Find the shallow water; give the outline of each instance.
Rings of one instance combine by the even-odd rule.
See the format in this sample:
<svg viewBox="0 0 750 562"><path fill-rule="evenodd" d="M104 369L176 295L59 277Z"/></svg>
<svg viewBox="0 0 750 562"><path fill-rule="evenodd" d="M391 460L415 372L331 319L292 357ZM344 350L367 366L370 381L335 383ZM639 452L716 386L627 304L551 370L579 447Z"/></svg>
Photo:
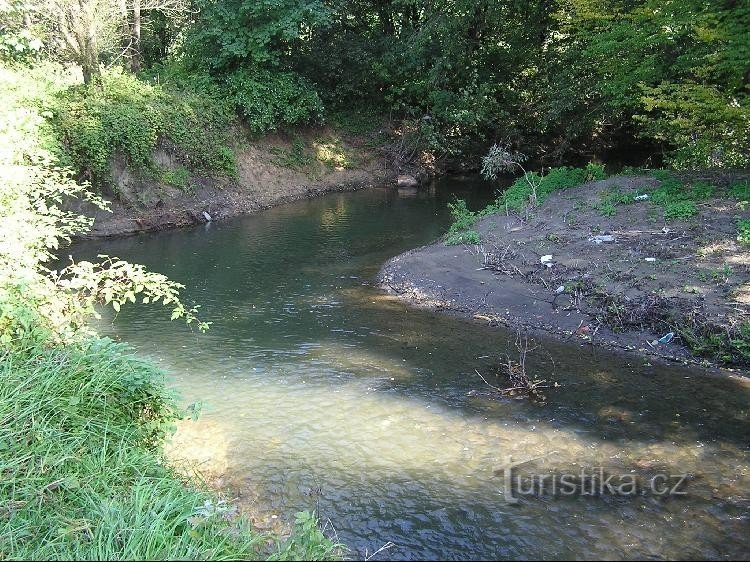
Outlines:
<svg viewBox="0 0 750 562"><path fill-rule="evenodd" d="M699 372L650 364L645 360L539 338L527 361L531 373L561 385L547 390L547 404L493 397L474 369L497 385L492 366L504 353L516 354L513 334L473 322L410 308L388 297L372 286L373 277L386 258L435 239L449 224L445 204L454 193L471 197L475 209L492 194L486 185L452 181L432 193L406 197L388 189L335 195L285 206L231 222L78 246L79 257L103 252L143 263L187 285L186 298L201 303L202 317L215 323L207 335L199 335L166 318L164 310L146 307L126 310L100 330L131 343L167 370L186 403L202 401L201 421L184 423L177 435L178 449L208 470L225 472L224 481L260 520L276 515L287 521L300 509L317 509L356 556L368 555L391 540L395 545L374 559L750 558L750 422L750 384L743 379L710 377ZM515 471L526 478L553 473L591 474L600 466L609 474L635 476L641 484L658 474L689 475L678 497L644 492L643 496L518 494L511 504L503 493L505 478L494 473L511 456L514 462L535 459Z"/></svg>

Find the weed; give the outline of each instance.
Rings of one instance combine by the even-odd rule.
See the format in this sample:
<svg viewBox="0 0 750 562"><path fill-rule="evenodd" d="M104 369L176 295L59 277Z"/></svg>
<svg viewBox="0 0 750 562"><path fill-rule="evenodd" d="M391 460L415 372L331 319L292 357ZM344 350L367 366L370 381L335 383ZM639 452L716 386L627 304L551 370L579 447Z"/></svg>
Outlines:
<svg viewBox="0 0 750 562"><path fill-rule="evenodd" d="M183 166L177 166L176 168L170 169L163 169L159 178L163 183L186 191L188 181L190 176L189 171Z"/></svg>
<svg viewBox="0 0 750 562"><path fill-rule="evenodd" d="M750 201L750 181L742 181L730 185L729 190L730 195L734 198L740 201Z"/></svg>
<svg viewBox="0 0 750 562"><path fill-rule="evenodd" d="M602 216L609 217L615 216L617 212L614 204L610 201L603 201L598 203L596 207Z"/></svg>
<svg viewBox="0 0 750 562"><path fill-rule="evenodd" d="M697 215L698 214L698 210L695 204L691 201L676 201L674 202L670 202L664 205L664 212L663 216L666 221L675 220L686 220Z"/></svg>
<svg viewBox="0 0 750 562"><path fill-rule="evenodd" d="M474 228L478 215L469 210L464 200L459 199L454 202L448 204L453 221L449 229L445 242L446 245L470 244L478 244L480 241L480 236Z"/></svg>
<svg viewBox="0 0 750 562"><path fill-rule="evenodd" d="M297 138L293 140L291 149L286 149L278 147L273 147L269 150L274 156L272 163L278 166L291 169L299 170L303 169L313 163L314 159L307 151L304 143L301 139Z"/></svg>
<svg viewBox="0 0 750 562"><path fill-rule="evenodd" d="M750 246L750 219L745 219L743 220L739 220L737 224L738 226L738 234L737 239L741 244L745 245Z"/></svg>

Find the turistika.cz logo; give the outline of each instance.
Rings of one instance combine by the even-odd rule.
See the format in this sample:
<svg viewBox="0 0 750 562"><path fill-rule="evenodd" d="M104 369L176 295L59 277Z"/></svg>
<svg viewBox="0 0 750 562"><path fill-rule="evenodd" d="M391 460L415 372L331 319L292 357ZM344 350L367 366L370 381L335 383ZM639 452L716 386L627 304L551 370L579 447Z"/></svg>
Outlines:
<svg viewBox="0 0 750 562"><path fill-rule="evenodd" d="M503 465L494 470L496 476L502 476L504 486L500 493L508 503L517 504L520 497L539 497L543 496L562 497L591 496L598 497L607 496L630 497L647 495L660 496L683 496L688 494L685 490L689 475L658 473L645 478L634 473L622 474L611 473L603 467L585 467L576 472L555 472L544 474L518 474L516 468L539 459L531 459L523 461L514 461L509 455Z"/></svg>

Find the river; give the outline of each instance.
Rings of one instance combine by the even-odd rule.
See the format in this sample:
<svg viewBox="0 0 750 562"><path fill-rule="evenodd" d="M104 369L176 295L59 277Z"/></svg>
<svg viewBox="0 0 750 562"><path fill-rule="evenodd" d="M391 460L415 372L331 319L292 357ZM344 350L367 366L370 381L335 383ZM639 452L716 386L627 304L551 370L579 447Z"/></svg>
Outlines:
<svg viewBox="0 0 750 562"><path fill-rule="evenodd" d="M147 306L128 308L99 325L100 332L123 340L165 369L184 404L201 403L199 421L182 423L176 437L177 451L207 472L222 472L222 483L259 522L290 521L297 510L314 509L355 558L369 555L390 541L394 544L373 559L617 559L750 558L750 383L743 378L711 376L692 370L537 336L526 362L530 373L560 386L546 389L547 402L495 397L475 371L497 385L496 364L507 354L517 356L514 333L438 313L414 309L383 294L372 282L385 259L436 239L450 224L445 204L454 196L468 197L474 209L492 197L491 188L475 181L449 180L430 193L404 194L385 189L331 195L280 207L240 219L182 230L80 244L78 257L103 253L142 263L186 285L185 300L201 303L201 317L214 323L204 336L168 319L166 310ZM614 485L637 481L637 493L600 487L595 477L602 474ZM574 494L548 488L567 474L576 475ZM513 471L498 472L506 465L526 461ZM544 487L527 488L546 475Z"/></svg>

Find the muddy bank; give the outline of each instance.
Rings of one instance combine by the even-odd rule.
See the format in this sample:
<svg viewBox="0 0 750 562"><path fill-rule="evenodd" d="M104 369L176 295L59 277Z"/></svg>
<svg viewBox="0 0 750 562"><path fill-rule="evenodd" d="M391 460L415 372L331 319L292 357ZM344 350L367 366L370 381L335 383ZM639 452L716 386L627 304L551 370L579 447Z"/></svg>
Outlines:
<svg viewBox="0 0 750 562"><path fill-rule="evenodd" d="M600 202L614 190L622 194L646 193L660 183L652 177L615 177L556 193L527 216L488 216L476 224L481 244L446 246L442 240L393 258L382 267L378 281L382 288L415 304L450 311L514 329L542 330L574 343L619 348L672 360L709 367L728 362L710 353L696 356L696 342L687 341L689 337L709 339L712 334L736 334L750 315L750 248L737 242L737 218L747 215L742 207L726 199L714 198L700 204L697 217L666 223L655 205L646 200L619 207L614 215L603 216Z"/></svg>
<svg viewBox="0 0 750 562"><path fill-rule="evenodd" d="M209 177L187 173L184 164L166 147L161 147L153 156L164 177L173 178L172 184L133 169L118 157L111 164L111 172L114 182L113 192L107 198L112 212L101 211L88 204L73 206L75 210L94 218L93 228L84 238L96 238L126 235L148 231L161 230L226 219L259 211L281 204L336 191L351 191L387 184L395 184L399 172L378 149L362 139L342 136L331 130L302 131L291 139L280 135L271 135L236 148L237 177Z"/></svg>

